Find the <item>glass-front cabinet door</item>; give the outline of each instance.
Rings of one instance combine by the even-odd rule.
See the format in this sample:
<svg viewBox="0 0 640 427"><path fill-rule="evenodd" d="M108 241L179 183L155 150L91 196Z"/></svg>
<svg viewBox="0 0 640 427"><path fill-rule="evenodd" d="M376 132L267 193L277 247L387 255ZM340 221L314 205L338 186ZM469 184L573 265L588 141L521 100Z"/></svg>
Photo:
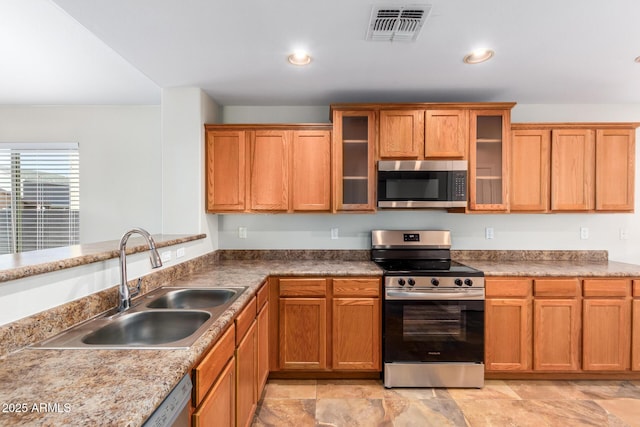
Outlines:
<svg viewBox="0 0 640 427"><path fill-rule="evenodd" d="M507 165L509 142L510 110L470 110L469 175L469 209L473 211L504 211L508 210L507 197Z"/></svg>
<svg viewBox="0 0 640 427"><path fill-rule="evenodd" d="M375 211L375 171L374 158L375 136L375 112L371 111L333 111L334 136L334 206L337 211Z"/></svg>

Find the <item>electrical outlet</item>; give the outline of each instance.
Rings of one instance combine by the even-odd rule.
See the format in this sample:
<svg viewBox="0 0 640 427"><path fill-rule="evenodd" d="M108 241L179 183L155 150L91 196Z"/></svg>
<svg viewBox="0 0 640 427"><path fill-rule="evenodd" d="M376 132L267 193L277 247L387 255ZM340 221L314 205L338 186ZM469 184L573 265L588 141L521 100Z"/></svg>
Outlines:
<svg viewBox="0 0 640 427"><path fill-rule="evenodd" d="M331 239L334 240L338 239L339 237L339 229L337 228L331 228L330 233L331 231Z"/></svg>
<svg viewBox="0 0 640 427"><path fill-rule="evenodd" d="M485 238L488 239L493 239L494 237L494 229L491 227L486 227L485 230Z"/></svg>
<svg viewBox="0 0 640 427"><path fill-rule="evenodd" d="M238 230L238 237L242 239L246 239L247 237L247 227L239 227Z"/></svg>
<svg viewBox="0 0 640 427"><path fill-rule="evenodd" d="M620 228L619 231L619 239L622 240L628 240L629 236L629 234L628 230L624 228Z"/></svg>
<svg viewBox="0 0 640 427"><path fill-rule="evenodd" d="M171 251L165 251L161 253L161 261L163 262L167 262L171 261L172 257L171 255Z"/></svg>
<svg viewBox="0 0 640 427"><path fill-rule="evenodd" d="M589 231L588 227L580 227L580 239L584 240L589 239Z"/></svg>
<svg viewBox="0 0 640 427"><path fill-rule="evenodd" d="M185 248L183 247L179 248L178 248L176 252L176 258L180 258L185 256Z"/></svg>

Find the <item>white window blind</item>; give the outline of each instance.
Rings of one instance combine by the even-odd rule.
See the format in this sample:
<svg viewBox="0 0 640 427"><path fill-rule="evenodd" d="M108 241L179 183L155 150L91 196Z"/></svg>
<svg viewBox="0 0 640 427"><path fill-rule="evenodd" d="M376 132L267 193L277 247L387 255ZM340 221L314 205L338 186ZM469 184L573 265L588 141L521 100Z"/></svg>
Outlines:
<svg viewBox="0 0 640 427"><path fill-rule="evenodd" d="M79 151L77 143L0 143L0 253L5 254L79 244Z"/></svg>

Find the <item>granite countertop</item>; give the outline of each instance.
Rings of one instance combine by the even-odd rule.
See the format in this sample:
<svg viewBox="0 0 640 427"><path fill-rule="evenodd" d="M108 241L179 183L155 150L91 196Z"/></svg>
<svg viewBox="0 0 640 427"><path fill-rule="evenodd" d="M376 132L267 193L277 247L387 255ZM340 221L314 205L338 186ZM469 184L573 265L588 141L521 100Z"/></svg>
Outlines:
<svg viewBox="0 0 640 427"><path fill-rule="evenodd" d="M248 290L187 350L38 350L24 349L0 358L0 402L4 411L0 413L0 425L92 425L139 426L150 415L172 389L219 337L235 316L253 296L262 282L270 275L293 276L317 275L338 276L381 276L382 270L370 261L344 261L336 259L317 260L293 258L289 260L265 259L224 260L224 257L171 282L168 286L249 286ZM531 259L470 258L454 253L454 259L484 271L487 276L578 276L583 277L606 276L627 276L640 277L640 266L606 260L606 258L553 260L542 257ZM24 405L27 411L16 413L14 405Z"/></svg>
<svg viewBox="0 0 640 427"><path fill-rule="evenodd" d="M226 328L235 316L253 296L262 282L270 275L381 275L381 271L375 264L366 261L312 260L292 261L249 261L219 261L173 282L168 286L249 286L248 290L187 350L39 350L25 349L9 354L0 360L0 425L86 426L90 425L113 426L140 426ZM16 412L16 405L25 411Z"/></svg>

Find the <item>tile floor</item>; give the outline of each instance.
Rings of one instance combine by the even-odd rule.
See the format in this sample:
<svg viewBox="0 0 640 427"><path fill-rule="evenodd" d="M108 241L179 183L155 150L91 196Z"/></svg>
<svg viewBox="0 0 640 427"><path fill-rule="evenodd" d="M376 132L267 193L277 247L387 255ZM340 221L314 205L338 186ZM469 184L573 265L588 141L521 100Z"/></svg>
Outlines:
<svg viewBox="0 0 640 427"><path fill-rule="evenodd" d="M568 427L583 426L610 427L640 426L640 381L507 381L487 380L483 389L385 389L379 380L269 380L253 421L253 426L341 426L349 427L408 426L469 426L473 427L494 426Z"/></svg>

